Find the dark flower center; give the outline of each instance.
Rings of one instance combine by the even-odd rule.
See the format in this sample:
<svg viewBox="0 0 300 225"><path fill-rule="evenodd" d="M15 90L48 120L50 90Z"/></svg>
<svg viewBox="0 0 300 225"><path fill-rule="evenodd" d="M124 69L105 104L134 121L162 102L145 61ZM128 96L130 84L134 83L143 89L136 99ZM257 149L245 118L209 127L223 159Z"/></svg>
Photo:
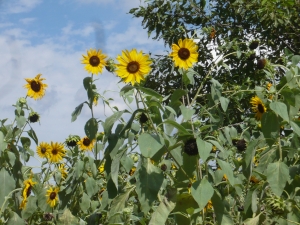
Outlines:
<svg viewBox="0 0 300 225"><path fill-rule="evenodd" d="M42 147L41 150L41 151L44 155L46 152L46 148Z"/></svg>
<svg viewBox="0 0 300 225"><path fill-rule="evenodd" d="M41 89L41 84L40 83L35 81L34 79L33 81L31 81L30 85L32 90L35 92L39 92Z"/></svg>
<svg viewBox="0 0 300 225"><path fill-rule="evenodd" d="M49 196L51 200L55 199L56 195L56 192L51 192L50 196Z"/></svg>
<svg viewBox="0 0 300 225"><path fill-rule="evenodd" d="M139 71L140 66L138 62L133 61L133 62L128 63L127 67L127 71L130 73L135 73Z"/></svg>
<svg viewBox="0 0 300 225"><path fill-rule="evenodd" d="M52 152L53 155L59 154L58 153L57 149L53 149Z"/></svg>
<svg viewBox="0 0 300 225"><path fill-rule="evenodd" d="M188 49L184 48L180 48L179 52L178 50L178 55L180 59L185 60L189 58L190 56L190 51Z"/></svg>
<svg viewBox="0 0 300 225"><path fill-rule="evenodd" d="M84 138L83 143L83 145L87 146L91 145L89 144L91 143L89 138Z"/></svg>
<svg viewBox="0 0 300 225"><path fill-rule="evenodd" d="M100 60L98 56L92 56L89 60L90 65L94 67L96 67L100 64Z"/></svg>
<svg viewBox="0 0 300 225"><path fill-rule="evenodd" d="M27 193L26 194L28 198L31 193L32 187L32 186L29 186L27 190Z"/></svg>
<svg viewBox="0 0 300 225"><path fill-rule="evenodd" d="M262 104L258 104L257 108L260 113L264 113L265 111L265 110Z"/></svg>
<svg viewBox="0 0 300 225"><path fill-rule="evenodd" d="M39 115L35 114L31 115L29 118L30 122L32 122L33 123L38 121L39 117Z"/></svg>

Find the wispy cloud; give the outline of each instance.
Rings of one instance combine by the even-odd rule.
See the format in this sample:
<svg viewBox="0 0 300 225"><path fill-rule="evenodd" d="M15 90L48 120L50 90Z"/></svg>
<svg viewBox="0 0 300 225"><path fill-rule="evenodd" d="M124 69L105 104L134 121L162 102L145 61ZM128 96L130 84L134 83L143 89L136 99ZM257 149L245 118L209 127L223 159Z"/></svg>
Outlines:
<svg viewBox="0 0 300 225"><path fill-rule="evenodd" d="M37 19L35 18L24 18L19 20L22 24L27 25L31 23Z"/></svg>
<svg viewBox="0 0 300 225"><path fill-rule="evenodd" d="M27 12L31 10L36 7L36 6L42 2L42 0L10 0L5 3L6 11L8 13L18 13Z"/></svg>

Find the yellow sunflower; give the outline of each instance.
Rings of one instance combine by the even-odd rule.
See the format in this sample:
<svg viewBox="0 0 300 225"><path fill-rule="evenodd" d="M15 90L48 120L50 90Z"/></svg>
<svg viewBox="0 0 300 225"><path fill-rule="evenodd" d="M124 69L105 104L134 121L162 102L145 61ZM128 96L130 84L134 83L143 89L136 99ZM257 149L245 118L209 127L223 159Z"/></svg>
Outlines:
<svg viewBox="0 0 300 225"><path fill-rule="evenodd" d="M117 58L119 64L116 64L116 73L120 78L124 79L124 82L129 83L130 81L133 86L136 82L140 84L141 80L145 80L145 76L149 73L151 69L150 66L151 63L149 55L143 55L143 52L141 51L138 53L136 49L134 49L130 51L126 50L122 51L122 55L118 55Z"/></svg>
<svg viewBox="0 0 300 225"><path fill-rule="evenodd" d="M98 169L100 173L100 174L104 172L105 163L102 163L99 167Z"/></svg>
<svg viewBox="0 0 300 225"><path fill-rule="evenodd" d="M23 182L24 186L24 188L22 192L22 195L23 199L21 203L19 208L22 209L24 209L26 207L27 199L30 195L32 190L32 187L38 182L33 182L31 178L29 179L28 179Z"/></svg>
<svg viewBox="0 0 300 225"><path fill-rule="evenodd" d="M68 173L66 168L65 165L66 164L61 164L58 166L58 170L60 171L62 178L66 179L64 178L66 178Z"/></svg>
<svg viewBox="0 0 300 225"><path fill-rule="evenodd" d="M255 116L257 120L261 120L263 113L265 113L267 109L260 98L257 96L253 97L252 97L250 101L250 104L252 104L252 111L256 113Z"/></svg>
<svg viewBox="0 0 300 225"><path fill-rule="evenodd" d="M25 209L27 202L27 198L25 199L23 199L19 207L19 209Z"/></svg>
<svg viewBox="0 0 300 225"><path fill-rule="evenodd" d="M95 140L90 140L87 136L83 138L79 141L78 141L77 145L78 144L80 149L83 151L92 151L93 148L95 143Z"/></svg>
<svg viewBox="0 0 300 225"><path fill-rule="evenodd" d="M51 147L48 143L42 142L37 146L37 147L36 151L39 156L39 157L44 158L50 157L49 156L49 155L51 151Z"/></svg>
<svg viewBox="0 0 300 225"><path fill-rule="evenodd" d="M66 156L65 155L66 150L64 148L63 144L56 142L51 142L51 148L49 158L51 163L52 162L56 163L62 160L62 157Z"/></svg>
<svg viewBox="0 0 300 225"><path fill-rule="evenodd" d="M58 200L58 197L59 187L55 187L55 188L50 187L47 191L46 197L48 197L47 199L47 203L51 206L49 207L53 207L57 204Z"/></svg>
<svg viewBox="0 0 300 225"><path fill-rule="evenodd" d="M24 87L28 89L27 93L27 97L28 96L35 99L35 100L40 99L45 95L46 86L47 87L49 86L41 81L45 80L45 78L39 78L43 75L41 74L37 74L35 78L31 79L30 78L26 78L24 79L28 82Z"/></svg>
<svg viewBox="0 0 300 225"><path fill-rule="evenodd" d="M129 172L130 177L131 176L135 173L136 169L136 167L134 165Z"/></svg>
<svg viewBox="0 0 300 225"><path fill-rule="evenodd" d="M172 44L172 51L170 55L173 59L176 67L179 66L179 68L187 69L191 67L192 67L193 63L196 63L198 60L198 52L197 54L198 47L194 41L190 39L184 39L183 41L180 39L179 38L178 44Z"/></svg>
<svg viewBox="0 0 300 225"><path fill-rule="evenodd" d="M212 202L210 199L204 208L205 213L207 210L211 210L213 207Z"/></svg>
<svg viewBox="0 0 300 225"><path fill-rule="evenodd" d="M86 71L87 71L90 73L98 75L98 73L102 73L102 71L103 67L107 65L106 62L105 58L107 58L107 57L104 53L103 55L101 50L89 49L91 50L87 51L87 56L85 55L83 55L82 64L86 64L85 67Z"/></svg>

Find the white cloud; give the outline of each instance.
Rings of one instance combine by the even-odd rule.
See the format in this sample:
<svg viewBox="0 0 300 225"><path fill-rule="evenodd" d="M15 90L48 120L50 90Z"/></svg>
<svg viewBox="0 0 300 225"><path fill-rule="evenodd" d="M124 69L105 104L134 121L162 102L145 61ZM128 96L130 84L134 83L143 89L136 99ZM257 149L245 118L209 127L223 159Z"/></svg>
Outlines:
<svg viewBox="0 0 300 225"><path fill-rule="evenodd" d="M35 18L24 18L19 20L22 24L27 25L31 23L37 19Z"/></svg>
<svg viewBox="0 0 300 225"><path fill-rule="evenodd" d="M5 8L6 6L6 12L9 13L18 13L27 12L31 10L36 7L36 6L42 2L42 0L11 0L7 2Z"/></svg>

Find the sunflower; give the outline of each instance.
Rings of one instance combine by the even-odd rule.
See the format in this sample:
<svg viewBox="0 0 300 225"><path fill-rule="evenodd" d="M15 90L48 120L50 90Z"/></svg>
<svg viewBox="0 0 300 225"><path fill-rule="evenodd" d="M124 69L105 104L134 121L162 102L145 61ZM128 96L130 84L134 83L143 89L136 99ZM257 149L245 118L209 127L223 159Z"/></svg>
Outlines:
<svg viewBox="0 0 300 225"><path fill-rule="evenodd" d="M197 62L198 58L198 52L197 54L198 46L190 39L184 39L183 41L180 39L179 38L178 44L172 44L172 51L170 55L173 59L176 67L179 66L179 68L187 69L191 67L192 67L193 63Z"/></svg>
<svg viewBox="0 0 300 225"><path fill-rule="evenodd" d="M87 71L90 73L95 74L102 73L102 70L105 65L106 67L106 62L105 58L107 58L107 57L104 53L103 55L101 50L89 49L91 50L87 51L87 56L83 55L82 64L86 64L85 67L86 71Z"/></svg>
<svg viewBox="0 0 300 225"><path fill-rule="evenodd" d="M98 169L100 173L100 174L104 172L105 168L104 170L105 164L106 163L102 163L99 167Z"/></svg>
<svg viewBox="0 0 300 225"><path fill-rule="evenodd" d="M130 177L131 176L135 173L136 169L136 167L134 165L129 172Z"/></svg>
<svg viewBox="0 0 300 225"><path fill-rule="evenodd" d="M46 197L48 197L47 199L47 203L51 206L49 207L53 207L57 204L58 200L58 197L59 187L55 187L55 188L50 187L47 191Z"/></svg>
<svg viewBox="0 0 300 225"><path fill-rule="evenodd" d="M24 209L26 207L27 199L30 195L32 190L32 187L38 182L33 182L31 178L29 179L28 179L23 182L24 186L24 188L22 192L22 195L23 199L21 203L19 208L22 209Z"/></svg>
<svg viewBox="0 0 300 225"><path fill-rule="evenodd" d="M212 202L210 199L204 208L204 212L208 211L206 210L211 210L213 207Z"/></svg>
<svg viewBox="0 0 300 225"><path fill-rule="evenodd" d="M82 151L86 151L88 150L92 151L93 148L95 143L95 140L91 140L86 136L83 138L79 141L78 141L77 145L78 143L79 147Z"/></svg>
<svg viewBox="0 0 300 225"><path fill-rule="evenodd" d="M64 148L63 144L57 142L55 143L51 142L51 147L49 156L50 162L52 162L56 163L62 160L62 157L65 156L65 152L66 152Z"/></svg>
<svg viewBox="0 0 300 225"><path fill-rule="evenodd" d="M252 111L256 113L255 116L257 120L261 120L263 113L265 113L267 109L260 98L257 96L251 98L250 102L252 105Z"/></svg>
<svg viewBox="0 0 300 225"><path fill-rule="evenodd" d="M37 147L36 151L39 156L39 157L44 158L50 157L49 156L49 155L51 151L51 147L48 143L42 142L37 146Z"/></svg>
<svg viewBox="0 0 300 225"><path fill-rule="evenodd" d="M66 168L65 165L66 164L61 164L58 166L58 170L60 171L62 178L66 179L64 178L66 178L68 173Z"/></svg>
<svg viewBox="0 0 300 225"><path fill-rule="evenodd" d="M151 62L149 56L150 55L143 55L143 52L141 51L138 53L136 49L134 49L129 52L128 50L122 51L122 55L118 55L116 59L120 62L116 66L116 73L120 78L124 79L124 82L129 83L130 81L133 86L136 82L140 84L141 80L145 80L145 76L149 73L151 69L150 66Z"/></svg>
<svg viewBox="0 0 300 225"><path fill-rule="evenodd" d="M25 209L27 202L27 198L25 199L23 199L19 207L19 209Z"/></svg>
<svg viewBox="0 0 300 225"><path fill-rule="evenodd" d="M24 79L28 82L24 87L28 89L27 93L27 97L28 96L35 99L35 100L40 99L45 95L45 90L48 85L43 83L42 81L46 79L44 78L39 78L43 75L41 74L37 74L35 78L31 79L30 78L26 78Z"/></svg>

